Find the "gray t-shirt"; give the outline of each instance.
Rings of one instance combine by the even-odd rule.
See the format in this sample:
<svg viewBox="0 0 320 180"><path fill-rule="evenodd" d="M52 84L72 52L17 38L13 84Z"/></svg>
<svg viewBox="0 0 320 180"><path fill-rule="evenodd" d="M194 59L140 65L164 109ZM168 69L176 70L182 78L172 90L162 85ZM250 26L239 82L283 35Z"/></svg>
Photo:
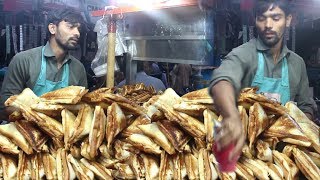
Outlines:
<svg viewBox="0 0 320 180"><path fill-rule="evenodd" d="M26 88L34 89L33 88L38 78L40 72L41 62L41 53L42 47L43 46L24 51L17 54L13 57L10 63L3 82L1 90L0 105L0 110L4 108L4 102L12 95L18 94L22 92ZM85 69L82 63L69 54L67 54L63 63L63 64L68 63L69 65L69 85L74 85L87 87L87 78ZM44 50L44 55L47 61L47 69L46 76L49 81L57 82L61 80L63 72L63 68L57 69L57 62L54 54L48 42Z"/></svg>
<svg viewBox="0 0 320 180"><path fill-rule="evenodd" d="M250 87L257 70L258 60L258 51L263 53L264 58L265 62L264 69L264 76L272 78L281 78L281 69L283 60L286 56L287 59L289 72L290 100L297 102L298 107L305 113L313 114L313 107L312 109L313 100L309 92L309 84L306 69L305 63L301 57L292 51L287 48L287 46L283 46L278 62L275 64L271 53L269 48L263 44L260 39L253 39L248 42L234 49L226 56L221 65L218 69L214 70L213 78L210 87L222 80L228 81L233 85L235 89L236 95L238 95L241 89L246 87Z"/></svg>

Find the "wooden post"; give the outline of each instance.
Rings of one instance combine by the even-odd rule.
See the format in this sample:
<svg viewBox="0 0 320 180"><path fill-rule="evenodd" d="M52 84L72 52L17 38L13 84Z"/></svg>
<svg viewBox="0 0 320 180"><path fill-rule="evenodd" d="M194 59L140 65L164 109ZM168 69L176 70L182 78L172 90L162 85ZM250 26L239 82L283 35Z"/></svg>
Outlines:
<svg viewBox="0 0 320 180"><path fill-rule="evenodd" d="M108 23L108 49L107 60L107 64L106 83L106 87L110 88L114 87L114 83L115 57L115 53L116 35L116 19L112 17L112 14Z"/></svg>

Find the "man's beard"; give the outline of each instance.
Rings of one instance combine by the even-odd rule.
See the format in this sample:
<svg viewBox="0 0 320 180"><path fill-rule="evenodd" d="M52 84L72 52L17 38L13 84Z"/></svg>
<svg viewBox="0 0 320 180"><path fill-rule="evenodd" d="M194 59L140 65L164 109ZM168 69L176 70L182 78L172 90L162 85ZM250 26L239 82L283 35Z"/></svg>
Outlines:
<svg viewBox="0 0 320 180"><path fill-rule="evenodd" d="M280 41L283 36L281 37L279 37L279 36L276 32L272 31L259 31L258 29L258 34L260 38L265 45L269 47L273 47L274 46ZM266 33L271 33L273 36L271 38L266 36Z"/></svg>
<svg viewBox="0 0 320 180"><path fill-rule="evenodd" d="M77 42L75 45L71 44L68 43L70 39L67 39L69 40L65 42L67 43L63 43L60 39L61 38L56 38L56 41L58 45L66 51L73 50L74 50L78 49Z"/></svg>

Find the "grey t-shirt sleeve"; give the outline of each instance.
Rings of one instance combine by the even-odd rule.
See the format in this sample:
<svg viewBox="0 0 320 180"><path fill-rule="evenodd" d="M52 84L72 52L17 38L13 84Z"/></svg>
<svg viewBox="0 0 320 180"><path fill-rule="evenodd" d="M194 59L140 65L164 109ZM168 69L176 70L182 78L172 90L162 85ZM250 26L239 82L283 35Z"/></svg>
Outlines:
<svg viewBox="0 0 320 180"><path fill-rule="evenodd" d="M302 63L301 68L301 78L299 83L300 87L298 88L297 89L297 94L295 98L296 103L297 101L297 105L304 113L308 113L312 115L312 117L314 113L313 108L313 104L315 103L313 99L313 97L311 97L309 90L309 84L306 69L305 63Z"/></svg>
<svg viewBox="0 0 320 180"><path fill-rule="evenodd" d="M17 55L13 57L8 67L8 70L5 75L1 90L0 107L2 110L4 107L4 103L10 96L21 93L25 87L25 83L28 81L28 77L26 77L26 70L27 62L24 54L18 54Z"/></svg>
<svg viewBox="0 0 320 180"><path fill-rule="evenodd" d="M80 74L81 78L80 76L79 82L79 86L82 86L88 88L87 77L86 71L84 67L83 65L81 69L82 71Z"/></svg>
<svg viewBox="0 0 320 180"><path fill-rule="evenodd" d="M210 89L217 83L222 80L226 80L232 84L235 90L237 96L241 89L241 81L244 75L246 65L241 58L239 52L233 51L232 50L225 58L222 62L219 68L215 69L213 73L213 77L210 85Z"/></svg>

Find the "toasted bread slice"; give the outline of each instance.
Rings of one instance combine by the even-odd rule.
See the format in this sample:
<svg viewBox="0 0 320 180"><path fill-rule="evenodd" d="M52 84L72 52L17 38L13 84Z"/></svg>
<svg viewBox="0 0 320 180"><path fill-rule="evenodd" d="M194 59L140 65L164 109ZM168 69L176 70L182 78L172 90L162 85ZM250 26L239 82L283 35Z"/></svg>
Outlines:
<svg viewBox="0 0 320 180"><path fill-rule="evenodd" d="M84 101L90 103L95 103L102 102L104 98L103 94L106 93L112 93L114 92L114 88L100 88L98 89L93 91L85 94L82 99Z"/></svg>
<svg viewBox="0 0 320 180"><path fill-rule="evenodd" d="M244 92L240 93L238 100L238 103L243 106L246 107L258 102L268 114L273 114L279 116L281 116L287 114L288 112L287 108L286 108L279 103L279 102L268 99L267 97L261 94L257 94L253 92L249 91L250 92Z"/></svg>
<svg viewBox="0 0 320 180"><path fill-rule="evenodd" d="M248 136L249 142L249 148L252 149L253 147L254 142L255 142L257 137L266 129L269 124L268 118L264 110L259 103L254 103L254 105L250 107L249 114Z"/></svg>
<svg viewBox="0 0 320 180"><path fill-rule="evenodd" d="M173 105L173 109L177 111L182 112L191 116L195 117L199 117L203 116L203 111L207 109L207 106L206 106L202 104L186 102L182 102L179 104L175 104Z"/></svg>
<svg viewBox="0 0 320 180"><path fill-rule="evenodd" d="M247 143L245 143L242 149L242 155L247 158L249 159L253 159L256 153L254 150L255 149L250 149Z"/></svg>
<svg viewBox="0 0 320 180"><path fill-rule="evenodd" d="M134 172L132 170L128 164L124 164L118 163L115 165L116 171L113 172L113 177L117 179L128 179L126 180L136 179Z"/></svg>
<svg viewBox="0 0 320 180"><path fill-rule="evenodd" d="M31 109L35 111L40 112L47 115L51 117L55 117L61 114L61 112L65 107L62 105L58 104L54 104L46 102L41 102L41 101L39 102L31 105Z"/></svg>
<svg viewBox="0 0 320 180"><path fill-rule="evenodd" d="M12 156L10 155L0 154L1 162L3 173L3 179L9 179L7 180L16 179L17 175L18 166L17 165L16 159Z"/></svg>
<svg viewBox="0 0 320 180"><path fill-rule="evenodd" d="M0 135L0 152L11 154L19 154L18 146L15 144L8 138L6 136Z"/></svg>
<svg viewBox="0 0 320 180"><path fill-rule="evenodd" d="M149 137L153 140L164 149L167 153L172 154L176 153L175 152L175 150L173 146L169 141L165 135L160 130L157 124L155 123L150 123L152 124L142 125L138 125L138 127L145 135Z"/></svg>
<svg viewBox="0 0 320 180"><path fill-rule="evenodd" d="M44 146L48 139L48 137L41 131L39 129L35 124L29 121L24 120L20 120L15 122L16 127L19 132L24 136L27 141L32 147L36 152L41 152L39 151L43 150L43 146Z"/></svg>
<svg viewBox="0 0 320 180"><path fill-rule="evenodd" d="M303 174L309 179L318 179L320 176L320 170L307 154L305 153L299 149L298 148L294 148L293 151L293 153L296 164Z"/></svg>
<svg viewBox="0 0 320 180"><path fill-rule="evenodd" d="M43 162L46 179L48 179L52 180L57 179L56 163L56 159L50 154L49 153L46 153L42 154L42 162Z"/></svg>
<svg viewBox="0 0 320 180"><path fill-rule="evenodd" d="M159 177L159 169L160 171L159 163L156 157L150 155L144 154L142 152L141 157L142 157L146 172L145 171L146 179L155 179Z"/></svg>
<svg viewBox="0 0 320 180"><path fill-rule="evenodd" d="M270 148L268 143L261 141L263 140L258 140L256 144L257 154L257 158L261 160L266 161L273 162L272 150Z"/></svg>
<svg viewBox="0 0 320 180"><path fill-rule="evenodd" d="M0 126L0 134L1 134L9 139L14 143L20 147L26 154L32 154L33 151L31 146L30 145L21 133L17 130L16 126L12 121L11 123L3 125Z"/></svg>
<svg viewBox="0 0 320 180"><path fill-rule="evenodd" d="M284 178L286 179L290 179L297 178L297 173L298 175L299 170L295 163L287 156L286 155L275 150L273 150L273 157L275 164L282 168L284 174Z"/></svg>
<svg viewBox="0 0 320 180"><path fill-rule="evenodd" d="M106 121L107 119L103 109L99 106L96 106L95 108L91 130L89 134L89 141L90 151L89 153L92 158L96 157L98 154L98 152L97 151L100 146L101 145L106 133Z"/></svg>
<svg viewBox="0 0 320 180"><path fill-rule="evenodd" d="M146 178L146 171L143 158L139 155L137 154L133 154L135 155L131 156L130 161L130 166L134 173L137 179L137 180L141 180Z"/></svg>
<svg viewBox="0 0 320 180"><path fill-rule="evenodd" d="M184 157L184 159L186 167L187 174L189 179L199 179L198 161L198 157L197 159L192 153L186 153Z"/></svg>
<svg viewBox="0 0 320 180"><path fill-rule="evenodd" d="M83 138L85 136L89 134L90 132L91 125L93 120L94 110L91 106L87 105L84 105L80 110L75 120L74 127L75 130L71 137L69 139L69 143L72 144Z"/></svg>
<svg viewBox="0 0 320 180"><path fill-rule="evenodd" d="M237 177L239 177L241 179L251 180L255 180L255 178L252 171L243 165L243 164L239 162L236 164L236 168L235 171L237 175Z"/></svg>
<svg viewBox="0 0 320 180"><path fill-rule="evenodd" d="M135 148L134 147L133 145L127 142L122 141L118 139L114 141L114 157L119 160L122 161L126 161L130 159L130 157L134 155L134 154L138 154L140 151Z"/></svg>
<svg viewBox="0 0 320 180"><path fill-rule="evenodd" d="M64 136L64 140L65 148L68 149L71 144L69 144L70 138L73 134L75 130L74 128L74 124L76 119L76 116L70 111L66 109L63 109L61 113L62 121Z"/></svg>
<svg viewBox="0 0 320 180"><path fill-rule="evenodd" d="M303 150L311 159L320 169L320 154L313 152L311 152L307 150Z"/></svg>
<svg viewBox="0 0 320 180"><path fill-rule="evenodd" d="M268 175L268 171L265 167L258 163L257 162L256 160L244 158L242 157L240 160L241 163L247 168L251 170L254 174L254 176L260 179L269 179Z"/></svg>
<svg viewBox="0 0 320 180"><path fill-rule="evenodd" d="M156 122L160 130L168 139L174 147L178 152L182 152L184 148L191 138L191 137L187 135L184 131L182 131L180 127L177 123L166 120L162 120Z"/></svg>
<svg viewBox="0 0 320 180"><path fill-rule="evenodd" d="M208 92L208 88L204 88L202 89L190 92L182 96L183 100L186 101L193 102L197 102L209 104L213 104L213 101L211 97Z"/></svg>
<svg viewBox="0 0 320 180"><path fill-rule="evenodd" d="M41 101L46 102L54 103L69 104L76 104L81 100L82 96L88 92L88 90L81 86L70 86L63 88L53 91L46 93L40 96L41 100Z"/></svg>
<svg viewBox="0 0 320 180"><path fill-rule="evenodd" d="M160 157L161 163L160 161L159 176L159 180L162 180L173 179L174 169L175 171L174 167L173 158L164 151L161 154L161 159Z"/></svg>
<svg viewBox="0 0 320 180"><path fill-rule="evenodd" d="M217 121L218 117L215 113L208 109L206 109L206 111L205 109L203 113L204 119L204 123L206 135L206 142L209 143L213 143L214 141L214 123L216 119Z"/></svg>
<svg viewBox="0 0 320 180"><path fill-rule="evenodd" d="M148 137L144 135L140 134L132 134L134 135L130 135L127 139L126 137L126 141L133 145L135 147L142 151L149 153L155 154L159 154L161 153L160 146L158 145L152 140Z"/></svg>
<svg viewBox="0 0 320 180"><path fill-rule="evenodd" d="M68 160L67 158L67 154L65 150L61 148L57 150L56 161L57 174L58 180L70 180L76 179L76 174L72 166Z"/></svg>
<svg viewBox="0 0 320 180"><path fill-rule="evenodd" d="M94 160L94 157L91 157L89 153L90 149L89 142L88 138L86 138L82 141L81 146L81 156L85 157L85 158L90 160Z"/></svg>
<svg viewBox="0 0 320 180"><path fill-rule="evenodd" d="M11 106L15 107L19 109L22 109L21 106L29 107L40 102L40 98L35 95L33 91L29 88L27 88L23 90L19 95L15 95L11 96L6 100L5 105L6 106Z"/></svg>
<svg viewBox="0 0 320 180"><path fill-rule="evenodd" d="M282 153L284 154L290 158L292 157L292 152L295 147L295 145L287 145L283 148Z"/></svg>
<svg viewBox="0 0 320 180"><path fill-rule="evenodd" d="M293 103L292 102L288 102L285 106L289 111L289 115L298 123L302 130L305 135L309 138L312 143L312 147L319 153L320 153L320 139L319 135L320 133L320 129L313 121L309 120L305 114Z"/></svg>
<svg viewBox="0 0 320 180"><path fill-rule="evenodd" d="M144 107L140 106L136 103L131 101L124 97L117 94L106 93L105 92L104 97L107 101L115 102L124 110L133 113L135 115L141 115L146 114L147 111L146 110Z"/></svg>
<svg viewBox="0 0 320 180"><path fill-rule="evenodd" d="M122 110L117 103L112 103L112 105L108 107L107 114L108 114L107 119L106 140L107 138L107 148L110 149L115 137L126 127L126 118Z"/></svg>
<svg viewBox="0 0 320 180"><path fill-rule="evenodd" d="M238 110L240 114L240 116L242 123L243 127L243 131L246 136L250 136L248 134L249 118L248 113L247 115L246 109L242 106L238 106Z"/></svg>
<svg viewBox="0 0 320 180"><path fill-rule="evenodd" d="M78 160L74 158L73 157L70 153L67 157L68 159L68 160L72 166L76 173L77 178L80 179L89 180L93 180L94 178L94 174L90 169L85 166Z"/></svg>
<svg viewBox="0 0 320 180"><path fill-rule="evenodd" d="M31 163L31 159L30 157L32 156L28 156L22 151L19 152L18 161L17 178L17 179L21 180L19 179L29 178L30 180L31 176L31 169L32 171ZM2 171L1 173L1 178L2 176Z"/></svg>
<svg viewBox="0 0 320 180"><path fill-rule="evenodd" d="M142 132L138 127L138 125L144 125L149 124L151 123L151 119L147 116L146 115L143 115L139 116L126 128L121 132L121 136L123 137L127 137L133 134L141 134Z"/></svg>
<svg viewBox="0 0 320 180"><path fill-rule="evenodd" d="M199 168L199 172L200 180L206 180L217 179L218 177L219 176L215 173L212 173L212 169L213 171L215 170L213 166L213 164L211 164L209 156L209 152L205 149L200 149L199 152L198 162Z"/></svg>
<svg viewBox="0 0 320 180"><path fill-rule="evenodd" d="M311 144L310 140L305 135L302 131L301 127L296 123L297 122L288 116L286 115L281 117L272 125L264 132L264 136L267 137L276 137L280 139L285 142L289 142L292 144L300 145L302 146L309 147Z"/></svg>
<svg viewBox="0 0 320 180"><path fill-rule="evenodd" d="M44 178L45 174L45 172L43 162L42 155L41 153L37 153L37 154L32 155L31 160L32 169L31 174L31 179L39 180Z"/></svg>
<svg viewBox="0 0 320 180"><path fill-rule="evenodd" d="M33 169L32 170L31 160L30 158L26 156L26 154L22 151L20 151L19 156L18 162L17 177L18 180L29 179L31 179L31 172Z"/></svg>
<svg viewBox="0 0 320 180"><path fill-rule="evenodd" d="M284 179L284 174L282 168L275 164L270 163L269 165L268 163L268 171L271 178L275 180L280 180Z"/></svg>
<svg viewBox="0 0 320 180"><path fill-rule="evenodd" d="M205 128L204 124L197 119L194 118L184 113L174 111L172 107L171 107L163 101L158 101L155 105L164 112L166 117L171 121L175 121L176 122L185 130L191 135L194 137L198 137L201 138L205 137Z"/></svg>
<svg viewBox="0 0 320 180"><path fill-rule="evenodd" d="M85 159L86 158L83 158L80 160L83 165L94 173L97 178L101 180L110 179L112 179L112 174L111 170L106 168L102 165L94 161L90 161Z"/></svg>

